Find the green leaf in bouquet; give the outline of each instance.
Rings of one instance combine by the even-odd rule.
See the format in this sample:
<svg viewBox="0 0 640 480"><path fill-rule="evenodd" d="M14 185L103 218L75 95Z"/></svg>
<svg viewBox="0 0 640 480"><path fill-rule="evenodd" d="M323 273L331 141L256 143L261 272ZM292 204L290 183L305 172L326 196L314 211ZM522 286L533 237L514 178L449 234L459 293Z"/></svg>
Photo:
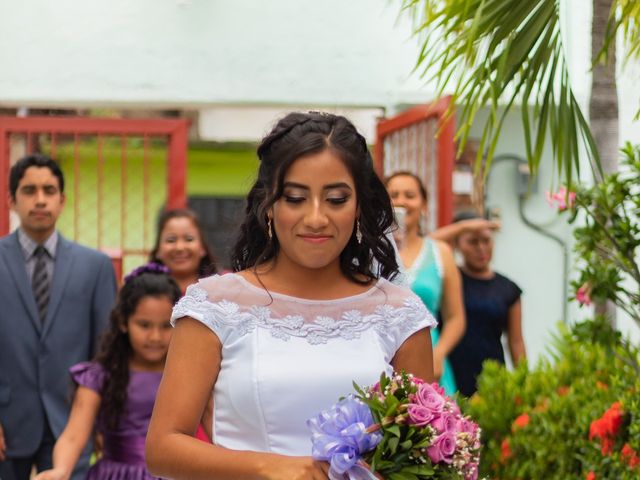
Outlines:
<svg viewBox="0 0 640 480"><path fill-rule="evenodd" d="M419 478L414 474L410 473L398 472L394 472L396 473L391 473L388 475L388 479L391 480L419 480Z"/></svg>
<svg viewBox="0 0 640 480"><path fill-rule="evenodd" d="M412 449L413 445L413 442L410 440L405 440L400 444L400 448L405 451L408 450Z"/></svg>
<svg viewBox="0 0 640 480"><path fill-rule="evenodd" d="M384 372L381 373L379 384L381 393L382 392L384 392L387 386L390 382L390 380Z"/></svg>
<svg viewBox="0 0 640 480"><path fill-rule="evenodd" d="M373 456L369 459L369 464L373 472L377 471L379 467L380 457L381 454L379 449L375 448Z"/></svg>
<svg viewBox="0 0 640 480"><path fill-rule="evenodd" d="M426 437L420 440L414 444L414 448L418 449L427 447L430 445L431 441L431 437L427 436Z"/></svg>
<svg viewBox="0 0 640 480"><path fill-rule="evenodd" d="M388 447L391 455L393 455L396 453L400 440L398 437L391 437L388 442Z"/></svg>
<svg viewBox="0 0 640 480"><path fill-rule="evenodd" d="M432 465L428 464L423 464L419 465L413 465L402 468L402 472L413 474L420 476L425 476L434 475L435 471Z"/></svg>
<svg viewBox="0 0 640 480"><path fill-rule="evenodd" d="M354 380L352 383L354 389L358 394L358 395L362 397L366 397L366 393Z"/></svg>
<svg viewBox="0 0 640 480"><path fill-rule="evenodd" d="M390 433L396 436L396 437L400 437L401 436L400 427L399 425L394 424L387 427L385 427L385 431Z"/></svg>
<svg viewBox="0 0 640 480"><path fill-rule="evenodd" d="M391 395L385 399L386 412L385 410L385 416L396 416L395 414L399 405L400 405L400 402L395 396Z"/></svg>

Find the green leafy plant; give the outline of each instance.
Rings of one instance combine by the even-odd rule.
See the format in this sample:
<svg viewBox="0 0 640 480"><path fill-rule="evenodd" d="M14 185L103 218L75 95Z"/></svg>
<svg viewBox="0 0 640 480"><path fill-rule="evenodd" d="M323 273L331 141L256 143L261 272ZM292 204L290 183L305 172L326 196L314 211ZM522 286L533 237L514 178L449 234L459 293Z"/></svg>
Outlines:
<svg viewBox="0 0 640 480"><path fill-rule="evenodd" d="M628 142L622 150L621 171L605 176L602 181L591 187L580 186L575 191L570 222L579 224L574 233L576 241L575 250L582 265L579 278L572 283L575 290L575 298L582 304L610 300L629 315L640 327L640 268L638 264L640 241L640 146L632 146Z"/></svg>
<svg viewBox="0 0 640 480"><path fill-rule="evenodd" d="M640 474L640 460L635 460L640 449L640 402L637 394L640 384L636 368L624 359L634 358L637 364L640 352L618 334L601 318L580 324L569 330L563 326L554 342L551 358L543 360L530 371L523 363L512 373L496 362L487 362L479 380L479 392L464 404L463 410L479 422L483 432L483 448L481 458L481 473L493 478L510 479L547 479L590 478L613 478L627 480L638 478ZM599 431L606 435L609 430L602 425L614 419L619 423L605 449L601 436L593 435Z"/></svg>

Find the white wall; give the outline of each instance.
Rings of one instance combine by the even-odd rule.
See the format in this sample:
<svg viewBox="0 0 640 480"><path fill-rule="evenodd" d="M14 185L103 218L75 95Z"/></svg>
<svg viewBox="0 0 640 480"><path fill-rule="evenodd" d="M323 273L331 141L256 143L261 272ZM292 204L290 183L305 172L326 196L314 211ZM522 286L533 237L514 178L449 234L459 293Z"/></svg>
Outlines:
<svg viewBox="0 0 640 480"><path fill-rule="evenodd" d="M380 108L352 108L322 107L318 108L311 105L292 105L287 107L257 106L220 106L203 109L199 111L198 128L199 137L204 140L223 141L255 141L261 138L272 128L276 121L290 111L307 111L317 109L346 116L366 138L368 143L374 144L376 140L376 129L377 119L384 116L384 110Z"/></svg>
<svg viewBox="0 0 640 480"><path fill-rule="evenodd" d="M105 2L78 0L29 0L21 2L0 0L0 59L2 67L0 78L0 105L133 105L178 107L223 104L382 106L425 101L433 96L418 78L410 76L416 54L416 42L410 38L410 22L405 18L397 20L400 4L383 0L268 0L112 0Z"/></svg>

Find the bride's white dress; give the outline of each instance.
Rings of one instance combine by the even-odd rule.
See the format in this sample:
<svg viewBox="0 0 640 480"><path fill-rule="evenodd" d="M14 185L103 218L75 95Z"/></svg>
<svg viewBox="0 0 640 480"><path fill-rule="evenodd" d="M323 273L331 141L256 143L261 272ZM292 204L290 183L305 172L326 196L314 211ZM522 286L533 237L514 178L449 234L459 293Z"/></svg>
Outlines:
<svg viewBox="0 0 640 480"><path fill-rule="evenodd" d="M219 375L213 393L214 406L213 443L232 449L272 452L293 455L311 455L311 443L306 421L353 391L352 381L364 386L376 383L382 371L391 372L390 362L398 349L407 338L420 329L434 326L436 322L418 297L409 290L382 279L364 293L335 300L307 300L267 291L255 286L236 273L206 278L192 286L174 308L172 322L188 315L209 327L222 343L222 357Z"/></svg>

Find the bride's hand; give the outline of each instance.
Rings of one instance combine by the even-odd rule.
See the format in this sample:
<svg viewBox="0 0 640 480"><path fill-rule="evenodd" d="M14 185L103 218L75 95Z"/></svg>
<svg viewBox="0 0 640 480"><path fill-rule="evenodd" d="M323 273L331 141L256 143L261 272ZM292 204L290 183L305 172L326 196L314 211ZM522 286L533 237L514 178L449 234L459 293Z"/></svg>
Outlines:
<svg viewBox="0 0 640 480"><path fill-rule="evenodd" d="M329 465L327 462L317 461L310 457L273 456L273 459L266 464L261 476L266 480L327 480L329 477Z"/></svg>

